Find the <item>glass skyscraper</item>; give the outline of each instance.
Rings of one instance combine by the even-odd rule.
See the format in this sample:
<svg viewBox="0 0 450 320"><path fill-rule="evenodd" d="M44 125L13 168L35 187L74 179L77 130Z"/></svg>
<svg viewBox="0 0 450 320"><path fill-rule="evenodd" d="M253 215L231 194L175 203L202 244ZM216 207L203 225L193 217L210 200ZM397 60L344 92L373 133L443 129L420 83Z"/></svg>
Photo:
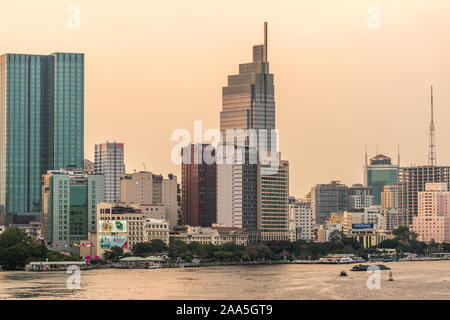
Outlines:
<svg viewBox="0 0 450 320"><path fill-rule="evenodd" d="M265 137L267 144L266 146L260 144L259 147L267 150L271 148L272 136L270 130L275 129L275 112L274 89L274 75L269 72L269 63L267 59L267 23L265 23L264 44L253 46L253 62L239 65L239 74L228 76L228 86L223 88L222 93L222 110L220 114L220 128L225 142L226 140L226 129L255 129L258 134L260 129L265 129L268 131ZM232 143L235 141L227 141Z"/></svg>
<svg viewBox="0 0 450 320"><path fill-rule="evenodd" d="M395 165L391 164L391 158L381 154L380 154L370 159L370 164L367 164L367 159L365 165L364 176L365 186L372 187L373 201L373 205L381 205L381 194L384 190L384 186L389 185L393 185L397 184L397 176L399 165Z"/></svg>
<svg viewBox="0 0 450 320"><path fill-rule="evenodd" d="M96 208L97 204L104 201L104 180L103 175L90 174L86 174L82 171L58 170L50 170L43 176L42 183L42 208L43 234L45 242L51 242L54 248L57 243L58 247L69 246L73 243L78 243L82 240L87 240L89 232L95 233L97 229Z"/></svg>
<svg viewBox="0 0 450 320"><path fill-rule="evenodd" d="M222 135L222 145L225 150L230 145L239 143L238 139L226 137L227 129L241 130L245 134L248 129L254 130L258 137L258 146L253 145L249 139L244 142L248 152L257 153L257 161L251 161L253 155L245 154L243 163L219 164L217 177L218 195L218 220L225 226L239 226L249 233L249 243L261 240L288 240L289 210L288 206L289 188L289 163L280 159L275 132L275 118L274 83L274 75L269 72L267 30L267 23L264 23L264 44L253 46L253 61L249 63L239 64L239 74L228 76L228 85L222 89L222 110L220 114L220 128ZM237 137L240 133L234 132Z"/></svg>
<svg viewBox="0 0 450 320"><path fill-rule="evenodd" d="M38 215L40 211L40 177L48 170L64 168L70 166L82 168L84 155L84 55L72 53L55 53L50 55L8 54L0 56L0 205L4 206L7 213L19 215Z"/></svg>

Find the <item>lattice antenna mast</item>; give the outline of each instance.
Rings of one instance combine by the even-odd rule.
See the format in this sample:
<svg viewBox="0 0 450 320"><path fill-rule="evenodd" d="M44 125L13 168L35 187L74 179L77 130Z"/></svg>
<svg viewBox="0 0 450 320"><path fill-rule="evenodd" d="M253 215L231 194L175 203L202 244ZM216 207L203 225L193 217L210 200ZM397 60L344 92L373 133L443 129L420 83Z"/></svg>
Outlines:
<svg viewBox="0 0 450 320"><path fill-rule="evenodd" d="M429 130L429 146L428 165L431 166L435 166L436 164L436 156L435 135L434 115L433 104L433 86L431 86L431 120Z"/></svg>

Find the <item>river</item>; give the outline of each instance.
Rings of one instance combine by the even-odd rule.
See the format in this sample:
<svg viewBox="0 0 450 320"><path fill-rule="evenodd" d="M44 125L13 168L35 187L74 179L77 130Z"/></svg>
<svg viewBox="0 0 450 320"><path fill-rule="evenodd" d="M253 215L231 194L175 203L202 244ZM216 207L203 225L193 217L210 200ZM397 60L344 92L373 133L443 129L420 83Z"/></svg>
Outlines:
<svg viewBox="0 0 450 320"><path fill-rule="evenodd" d="M450 260L443 261L418 261L385 263L391 270L395 281L388 281L390 271L380 271L380 289L369 289L366 284L371 273L350 271L353 265L296 265L292 264L282 265L229 266L194 268L132 270L118 269L106 269L81 271L81 289L67 289L66 282L69 275L65 272L40 272L0 271L0 299L213 299L386 299L443 299L450 300ZM347 271L348 277L338 277L341 271Z"/></svg>

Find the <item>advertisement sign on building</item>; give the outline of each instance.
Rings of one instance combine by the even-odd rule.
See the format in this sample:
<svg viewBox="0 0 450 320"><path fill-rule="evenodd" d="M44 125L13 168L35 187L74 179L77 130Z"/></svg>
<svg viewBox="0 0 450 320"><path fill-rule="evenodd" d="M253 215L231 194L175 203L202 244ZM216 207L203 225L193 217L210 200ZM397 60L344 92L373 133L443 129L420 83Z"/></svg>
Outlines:
<svg viewBox="0 0 450 320"><path fill-rule="evenodd" d="M104 249L108 249L112 247L120 247L126 249L127 247L127 236L100 236L99 238L99 242L100 248Z"/></svg>
<svg viewBox="0 0 450 320"><path fill-rule="evenodd" d="M373 230L374 226L373 227L373 223L361 223L357 224L352 224L352 229L355 230Z"/></svg>
<svg viewBox="0 0 450 320"><path fill-rule="evenodd" d="M118 220L114 221L106 220L100 220L99 223L99 232L107 233L120 232L127 232L127 221L125 220Z"/></svg>

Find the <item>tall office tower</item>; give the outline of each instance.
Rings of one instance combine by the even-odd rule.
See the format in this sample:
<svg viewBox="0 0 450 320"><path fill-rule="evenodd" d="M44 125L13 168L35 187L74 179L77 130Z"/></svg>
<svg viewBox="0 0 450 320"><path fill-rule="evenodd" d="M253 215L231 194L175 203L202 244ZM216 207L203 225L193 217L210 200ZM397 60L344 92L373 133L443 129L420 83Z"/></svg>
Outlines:
<svg viewBox="0 0 450 320"><path fill-rule="evenodd" d="M348 190L348 198L349 202L348 209L350 210L359 209L363 209L372 206L373 202L372 187L365 187L361 184L353 184Z"/></svg>
<svg viewBox="0 0 450 320"><path fill-rule="evenodd" d="M367 163L367 152L365 157L364 178L364 185L368 187L372 187L373 203L375 205L381 205L381 194L385 185L392 185L396 184L397 180L397 174L399 166L399 160L398 161L397 165L391 164L391 158L386 156L382 154L379 154L374 157L370 159L370 164Z"/></svg>
<svg viewBox="0 0 450 320"><path fill-rule="evenodd" d="M430 242L432 240L439 243L446 242L450 242L450 194L447 183L427 183L425 191L418 193L418 215L413 218L413 231L417 233L420 241Z"/></svg>
<svg viewBox="0 0 450 320"><path fill-rule="evenodd" d="M297 233L297 240L305 240L310 241L314 239L314 232L315 222L314 218L313 209L310 204L310 203L298 201L299 202L294 202L289 205L290 211L293 216L296 227Z"/></svg>
<svg viewBox="0 0 450 320"><path fill-rule="evenodd" d="M95 145L95 174L103 174L105 181L105 202L119 202L121 194L121 185L120 180L122 175L125 174L124 153L124 144L115 142L108 142Z"/></svg>
<svg viewBox="0 0 450 320"><path fill-rule="evenodd" d="M426 184L429 183L438 182L445 183L450 186L450 166L412 166L410 167L405 167L399 168L398 175L397 191L398 193L398 222L400 226L412 226L413 222L413 217L416 217L418 213L418 193L426 190Z"/></svg>
<svg viewBox="0 0 450 320"><path fill-rule="evenodd" d="M80 240L87 240L89 232L95 233L97 229L96 218L96 205L104 200L104 180L102 175L90 174L86 174L81 170L50 170L42 177L42 224L44 241L48 242L52 242L52 246L62 249L70 247L72 243L79 243Z"/></svg>
<svg viewBox="0 0 450 320"><path fill-rule="evenodd" d="M258 163L257 180L258 186L257 190L258 220L258 228L260 235L262 241L281 240L289 240L289 205L288 201L289 195L289 165L288 161L282 160L279 161L278 169L275 174L267 174L272 171L271 165L262 160Z"/></svg>
<svg viewBox="0 0 450 320"><path fill-rule="evenodd" d="M203 157L203 151L212 146L204 144L191 144L181 150L183 159L182 168L182 223L185 225L207 227L211 227L213 223L217 223L216 206L216 187L216 162L208 164ZM214 154L213 148L211 153Z"/></svg>
<svg viewBox="0 0 450 320"><path fill-rule="evenodd" d="M268 144L264 148L262 140L258 147L269 151L272 145L271 140L276 138L271 133L270 129L275 129L274 76L269 71L269 63L267 59L267 24L265 21L264 28L264 44L253 46L253 62L239 65L239 74L228 76L228 86L222 88L222 110L220 114L220 128L225 142L232 143L236 141L226 141L226 129L255 129L258 135L260 129L268 129L267 135L260 133L266 140ZM276 146L275 144L272 149L275 150Z"/></svg>
<svg viewBox="0 0 450 320"><path fill-rule="evenodd" d="M7 213L22 216L40 216L40 176L48 170L64 168L71 166L82 168L84 156L84 54L68 53L54 53L49 56L21 54L5 54L0 57L0 205L4 205Z"/></svg>
<svg viewBox="0 0 450 320"><path fill-rule="evenodd" d="M313 187L311 194L311 201L314 213L316 224L325 224L326 219L330 217L332 212L344 211L348 209L348 188L346 185L342 184L337 181L333 181L328 184L319 184Z"/></svg>
<svg viewBox="0 0 450 320"><path fill-rule="evenodd" d="M248 232L250 242L256 242L259 238L257 228L257 164L250 164L249 157L249 147L244 147L230 146L236 150L242 150L243 160L240 162L236 156L233 163L227 164L224 158L224 154L218 155L223 157L221 161L217 164L217 223L222 226L227 227L238 227Z"/></svg>
<svg viewBox="0 0 450 320"><path fill-rule="evenodd" d="M381 209L384 211L394 209L392 210L397 210L398 195L397 190L397 185L385 185L383 191L381 194Z"/></svg>
<svg viewBox="0 0 450 320"><path fill-rule="evenodd" d="M126 174L121 177L121 202L132 203L138 204L142 207L153 206L163 206L164 214L164 219L168 221L171 226L176 226L178 221L177 183L177 177L169 173L168 179L164 179L162 175L156 175L151 172L142 171L131 174Z"/></svg>

